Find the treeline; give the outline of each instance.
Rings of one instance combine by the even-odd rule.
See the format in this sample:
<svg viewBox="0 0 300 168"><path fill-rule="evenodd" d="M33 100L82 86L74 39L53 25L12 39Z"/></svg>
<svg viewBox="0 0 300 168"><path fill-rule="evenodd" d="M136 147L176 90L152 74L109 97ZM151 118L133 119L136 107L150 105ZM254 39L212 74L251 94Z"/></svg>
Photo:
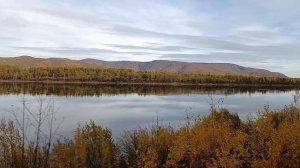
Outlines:
<svg viewBox="0 0 300 168"><path fill-rule="evenodd" d="M236 75L221 75L199 74L178 74L166 72L139 71L135 71L128 69L111 69L89 68L75 68L77 67L69 68L33 68L21 69L16 67L6 66L0 66L0 80L6 80L41 81L53 81L76 82L94 82L135 83L176 83L199 84L274 84L295 85L300 84L300 79L291 78L269 77L240 76Z"/></svg>
<svg viewBox="0 0 300 168"><path fill-rule="evenodd" d="M74 137L58 140L50 149L47 142L45 146L36 146L34 142L26 146L23 145L21 130L16 126L14 122L8 122L2 121L0 125L0 167L6 168L23 167L41 167L46 168L50 167L61 168L91 168L130 167L134 168L143 167L163 168L164 167L227 167L239 168L266 167L282 168L280 167L300 168L300 110L297 104L294 103L280 110L272 111L267 107L261 112L255 120L241 121L237 114L232 114L226 109L217 110L212 106L210 115L202 118L193 118L187 117L186 124L179 129L175 129L171 127L165 127L158 124L150 128L142 128L130 131L125 131L119 139L114 141L111 131L92 122L86 125L78 127L74 133Z"/></svg>
<svg viewBox="0 0 300 168"><path fill-rule="evenodd" d="M260 93L264 94L267 93L288 92L294 90L299 90L300 86L240 86L202 85L168 85L134 84L76 84L53 83L17 82L16 83L10 82L2 82L0 85L0 95L15 94L47 95L64 96L94 96L111 95L109 96L124 94L152 95L191 94L222 94L226 95L239 94L251 94Z"/></svg>

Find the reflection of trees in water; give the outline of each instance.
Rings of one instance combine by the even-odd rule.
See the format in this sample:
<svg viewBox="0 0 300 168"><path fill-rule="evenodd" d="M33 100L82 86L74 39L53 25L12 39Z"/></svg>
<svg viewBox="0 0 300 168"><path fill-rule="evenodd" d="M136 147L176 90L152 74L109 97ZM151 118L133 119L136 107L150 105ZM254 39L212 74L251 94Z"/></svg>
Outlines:
<svg viewBox="0 0 300 168"><path fill-rule="evenodd" d="M225 95L238 94L248 94L263 93L261 94L271 93L286 92L299 89L299 87L285 86L287 87L267 86L205 86L198 86L194 85L192 86L156 85L127 84L113 84L57 84L35 83L0 83L0 95L11 94L24 94L39 95L43 94L45 95L68 96L94 96L111 95L128 94L149 95L161 95L184 94L221 94Z"/></svg>

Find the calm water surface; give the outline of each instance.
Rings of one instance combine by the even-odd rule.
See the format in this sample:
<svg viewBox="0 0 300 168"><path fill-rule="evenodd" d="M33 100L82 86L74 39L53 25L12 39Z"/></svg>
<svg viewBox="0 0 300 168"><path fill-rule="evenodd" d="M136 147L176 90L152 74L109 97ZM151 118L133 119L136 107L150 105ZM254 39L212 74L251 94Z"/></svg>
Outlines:
<svg viewBox="0 0 300 168"><path fill-rule="evenodd" d="M20 117L22 106L21 100L24 96L26 100L26 106L33 109L36 107L38 98L43 98L46 100L54 100L57 111L56 116L59 121L63 121L58 134L66 136L71 135L77 125L86 123L92 120L101 125L111 129L115 137L120 135L123 130L140 127L150 126L156 122L157 118L161 124L170 125L177 127L183 124L186 114L199 116L207 115L212 101L216 102L223 99L222 103L215 103L218 105L227 108L232 112L237 113L243 120L250 116L255 116L259 110L263 109L264 105L268 105L273 109L277 109L289 104L293 101L293 96L298 92L299 88L282 88L274 87L270 88L262 87L236 87L196 86L154 86L148 85L144 86L138 85L72 85L54 84L50 85L44 84L0 83L0 118L13 119L15 114Z"/></svg>

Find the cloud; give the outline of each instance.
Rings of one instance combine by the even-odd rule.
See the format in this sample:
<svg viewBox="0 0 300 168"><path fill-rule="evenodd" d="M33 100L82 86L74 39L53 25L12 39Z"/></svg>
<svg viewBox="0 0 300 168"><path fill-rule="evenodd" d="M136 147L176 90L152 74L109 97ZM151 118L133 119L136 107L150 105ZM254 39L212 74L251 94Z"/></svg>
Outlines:
<svg viewBox="0 0 300 168"><path fill-rule="evenodd" d="M241 42L252 45L256 45L275 44L286 43L290 41L290 39L282 35L282 34L278 28L270 28L259 25L248 25L250 26L239 27L233 30L233 34L232 38L234 38L238 40L241 40Z"/></svg>
<svg viewBox="0 0 300 168"><path fill-rule="evenodd" d="M94 13L91 13L87 11L82 11L80 12L76 10L66 9L62 10L52 9L34 8L30 8L27 11L27 12L31 12L36 14L43 15L51 17L58 19L62 19L71 21L79 23L84 24L91 26L100 27L104 26L104 28L107 24L109 25L115 23L120 23L124 22L124 20L115 18L112 18L106 15L98 15ZM128 21L125 22L128 23Z"/></svg>
<svg viewBox="0 0 300 168"><path fill-rule="evenodd" d="M149 46L145 45L141 46L127 45L109 44L106 45L120 49L131 50L145 50L160 51L164 52L165 51L174 52L174 51L178 52L182 52L191 50L195 50L195 48L188 47L182 46L170 46L161 44L157 45L158 44Z"/></svg>
<svg viewBox="0 0 300 168"><path fill-rule="evenodd" d="M57 47L59 48L53 47L15 47L15 49L21 50L27 53L30 52L35 52L40 54L38 55L58 56L58 57L63 56L71 56L79 58L84 58L94 56L99 56L104 57L101 59L106 59L105 57L109 55L115 55L112 57L119 58L128 58L124 56L123 57L119 55L129 55L127 54L140 56L143 55L151 55L151 53L143 52L121 52L112 50L95 48L79 48L61 47Z"/></svg>
<svg viewBox="0 0 300 168"><path fill-rule="evenodd" d="M17 39L18 38L8 37L4 36L0 36L0 41L12 41Z"/></svg>
<svg viewBox="0 0 300 168"><path fill-rule="evenodd" d="M250 54L244 53L239 53L219 52L214 52L216 53L202 54L167 54L160 56L161 59L176 60L194 62L212 62L216 63L225 62L229 63L233 61L238 61L242 60L245 62L263 62L268 60L268 58L266 57L262 58L258 58Z"/></svg>
<svg viewBox="0 0 300 168"><path fill-rule="evenodd" d="M166 40L169 39L177 40L188 44L192 46L192 48L202 48L204 47L212 49L216 51L225 50L229 50L241 53L244 53L245 57L247 57L247 54L251 54L259 60L263 57L274 58L286 58L287 54L291 59L299 59L300 51L300 45L295 44L285 43L285 38L281 38L278 32L273 30L268 32L267 29L249 27L245 28L241 28L236 31L236 35L230 36L220 36L216 37L212 36L197 36L193 35L173 34L162 33L125 26L118 26L111 29L115 33L122 34L128 36L134 35L140 37L144 37L164 39ZM249 44L245 44L241 41L237 40L242 33L246 37L256 39L256 45ZM279 39L280 43L274 43L273 39ZM225 59L228 55L224 55ZM262 41L267 38L268 40ZM269 39L272 41L268 41ZM260 43L258 42L260 39ZM232 37L235 36L235 38Z"/></svg>

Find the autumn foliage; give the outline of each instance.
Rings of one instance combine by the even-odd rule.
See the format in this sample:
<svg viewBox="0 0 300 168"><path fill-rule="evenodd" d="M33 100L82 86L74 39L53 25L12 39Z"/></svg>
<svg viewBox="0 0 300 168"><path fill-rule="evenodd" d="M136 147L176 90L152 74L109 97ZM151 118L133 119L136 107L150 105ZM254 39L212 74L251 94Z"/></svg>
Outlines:
<svg viewBox="0 0 300 168"><path fill-rule="evenodd" d="M258 77L254 75L235 75L225 74L221 75L205 74L182 74L166 72L150 71L136 71L129 69L104 69L98 68L62 67L58 68L50 67L41 68L35 67L22 69L17 67L7 66L0 66L0 80L8 81L12 81L57 82L83 82L87 83L91 82L100 83L171 83L194 84L246 84L251 85L255 84L280 85L300 85L300 79L296 78L278 77Z"/></svg>
<svg viewBox="0 0 300 168"><path fill-rule="evenodd" d="M140 128L129 131L125 131L116 141L112 137L111 131L92 122L77 128L73 136L68 139L60 139L54 144L47 162L45 155L46 153L43 147L39 148L38 166L34 165L35 152L32 146L25 146L24 152L22 152L22 137L19 131L13 122L2 121L0 125L0 167L8 168L17 167L30 167L85 168L89 167L93 168L104 167L130 167L134 168L143 167L191 167L235 167L250 167L293 167L300 168L300 110L297 103L293 103L280 110L271 111L267 106L258 114L257 118L243 121L235 114L231 114L227 109L221 109L211 108L211 114L205 117L190 119L185 125L178 129L156 125L150 128Z"/></svg>

